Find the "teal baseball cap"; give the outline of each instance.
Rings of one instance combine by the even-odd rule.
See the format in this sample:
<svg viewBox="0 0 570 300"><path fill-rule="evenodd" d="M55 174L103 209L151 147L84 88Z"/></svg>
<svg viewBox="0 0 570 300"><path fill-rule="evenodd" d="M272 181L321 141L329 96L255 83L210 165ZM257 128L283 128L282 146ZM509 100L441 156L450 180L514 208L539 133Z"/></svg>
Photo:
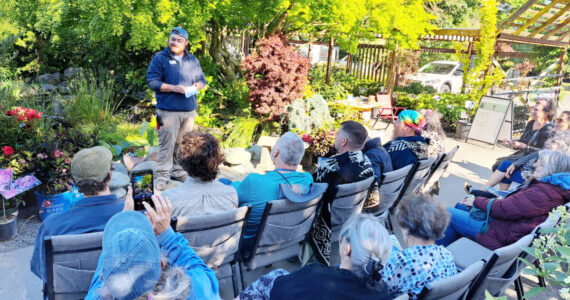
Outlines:
<svg viewBox="0 0 570 300"><path fill-rule="evenodd" d="M186 30L181 27L176 27L171 30L170 35L175 34L176 34L183 37L187 40L188 40L188 34Z"/></svg>

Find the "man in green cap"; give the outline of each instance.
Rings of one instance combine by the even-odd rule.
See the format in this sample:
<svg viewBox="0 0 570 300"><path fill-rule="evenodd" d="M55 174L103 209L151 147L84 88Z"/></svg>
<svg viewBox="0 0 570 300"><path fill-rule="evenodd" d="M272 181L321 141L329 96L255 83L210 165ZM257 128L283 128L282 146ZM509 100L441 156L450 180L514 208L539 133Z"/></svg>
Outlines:
<svg viewBox="0 0 570 300"><path fill-rule="evenodd" d="M157 124L159 144L159 149L155 174L155 185L157 190L164 190L171 177L184 182L188 174L176 163L174 156L175 149L184 135L193 130L197 103L196 94L207 84L198 60L186 50L188 43L188 33L182 27L175 27L170 33L167 47L154 55L147 72L147 84L155 93L157 113Z"/></svg>
<svg viewBox="0 0 570 300"><path fill-rule="evenodd" d="M110 217L123 210L124 203L109 191L109 185L111 178L112 153L106 147L98 146L79 151L73 158L71 164L71 174L79 191L84 194L84 198L78 201L71 210L55 213L47 217L40 227L36 237L33 255L30 263L31 271L47 283L47 276L45 262L44 237L56 235L76 234L102 231ZM129 186L127 197L132 199L132 190Z"/></svg>

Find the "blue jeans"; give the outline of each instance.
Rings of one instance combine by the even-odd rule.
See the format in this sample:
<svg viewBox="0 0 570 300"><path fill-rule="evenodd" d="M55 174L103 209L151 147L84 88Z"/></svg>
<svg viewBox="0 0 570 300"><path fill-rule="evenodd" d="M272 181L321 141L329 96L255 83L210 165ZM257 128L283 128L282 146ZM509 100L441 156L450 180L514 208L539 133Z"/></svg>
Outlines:
<svg viewBox="0 0 570 300"><path fill-rule="evenodd" d="M447 246L452 243L459 238L464 236L469 238L474 239L484 222L475 220L470 217L469 212L466 206L458 204L455 208L449 208L447 209L451 216L451 220L445 232L444 237L436 241L436 244L439 245Z"/></svg>

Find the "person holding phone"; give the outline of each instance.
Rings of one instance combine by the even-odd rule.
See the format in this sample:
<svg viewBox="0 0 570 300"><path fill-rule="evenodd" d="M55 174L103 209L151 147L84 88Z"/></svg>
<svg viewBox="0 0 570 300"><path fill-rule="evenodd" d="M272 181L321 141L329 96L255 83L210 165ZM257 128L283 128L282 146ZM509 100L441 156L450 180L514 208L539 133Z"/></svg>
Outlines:
<svg viewBox="0 0 570 300"><path fill-rule="evenodd" d="M103 231L108 220L124 208L124 203L108 190L112 174L112 153L106 147L98 146L79 151L73 158L71 164L71 174L79 192L84 194L84 198L78 201L71 210L55 213L46 218L40 227L35 242L33 255L30 263L31 271L45 282L47 281L44 251L44 237L56 235L76 234ZM132 200L132 190L129 186L126 198Z"/></svg>
<svg viewBox="0 0 570 300"><path fill-rule="evenodd" d="M180 27L175 27L170 33L167 47L154 55L147 72L147 84L155 93L156 100L159 147L157 162L157 167L155 171L155 182L157 190L164 190L171 176L181 181L186 181L187 173L177 164L174 155L175 149L184 134L192 131L194 127L194 121L196 116L197 98L197 92L205 87L206 81L198 59L189 53L186 49L188 45L188 32Z"/></svg>

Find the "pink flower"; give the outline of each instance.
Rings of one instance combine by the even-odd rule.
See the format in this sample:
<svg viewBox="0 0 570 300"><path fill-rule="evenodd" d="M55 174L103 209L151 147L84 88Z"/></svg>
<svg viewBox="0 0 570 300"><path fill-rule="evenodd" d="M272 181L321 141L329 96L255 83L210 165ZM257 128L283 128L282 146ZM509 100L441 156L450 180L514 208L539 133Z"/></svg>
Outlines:
<svg viewBox="0 0 570 300"><path fill-rule="evenodd" d="M62 171L62 173L67 173L67 169L63 168Z"/></svg>
<svg viewBox="0 0 570 300"><path fill-rule="evenodd" d="M69 164L71 161L69 157L67 158L63 161L67 164Z"/></svg>
<svg viewBox="0 0 570 300"><path fill-rule="evenodd" d="M64 153L61 151L57 149L56 149L53 154L55 158L59 158L59 157L63 156Z"/></svg>

